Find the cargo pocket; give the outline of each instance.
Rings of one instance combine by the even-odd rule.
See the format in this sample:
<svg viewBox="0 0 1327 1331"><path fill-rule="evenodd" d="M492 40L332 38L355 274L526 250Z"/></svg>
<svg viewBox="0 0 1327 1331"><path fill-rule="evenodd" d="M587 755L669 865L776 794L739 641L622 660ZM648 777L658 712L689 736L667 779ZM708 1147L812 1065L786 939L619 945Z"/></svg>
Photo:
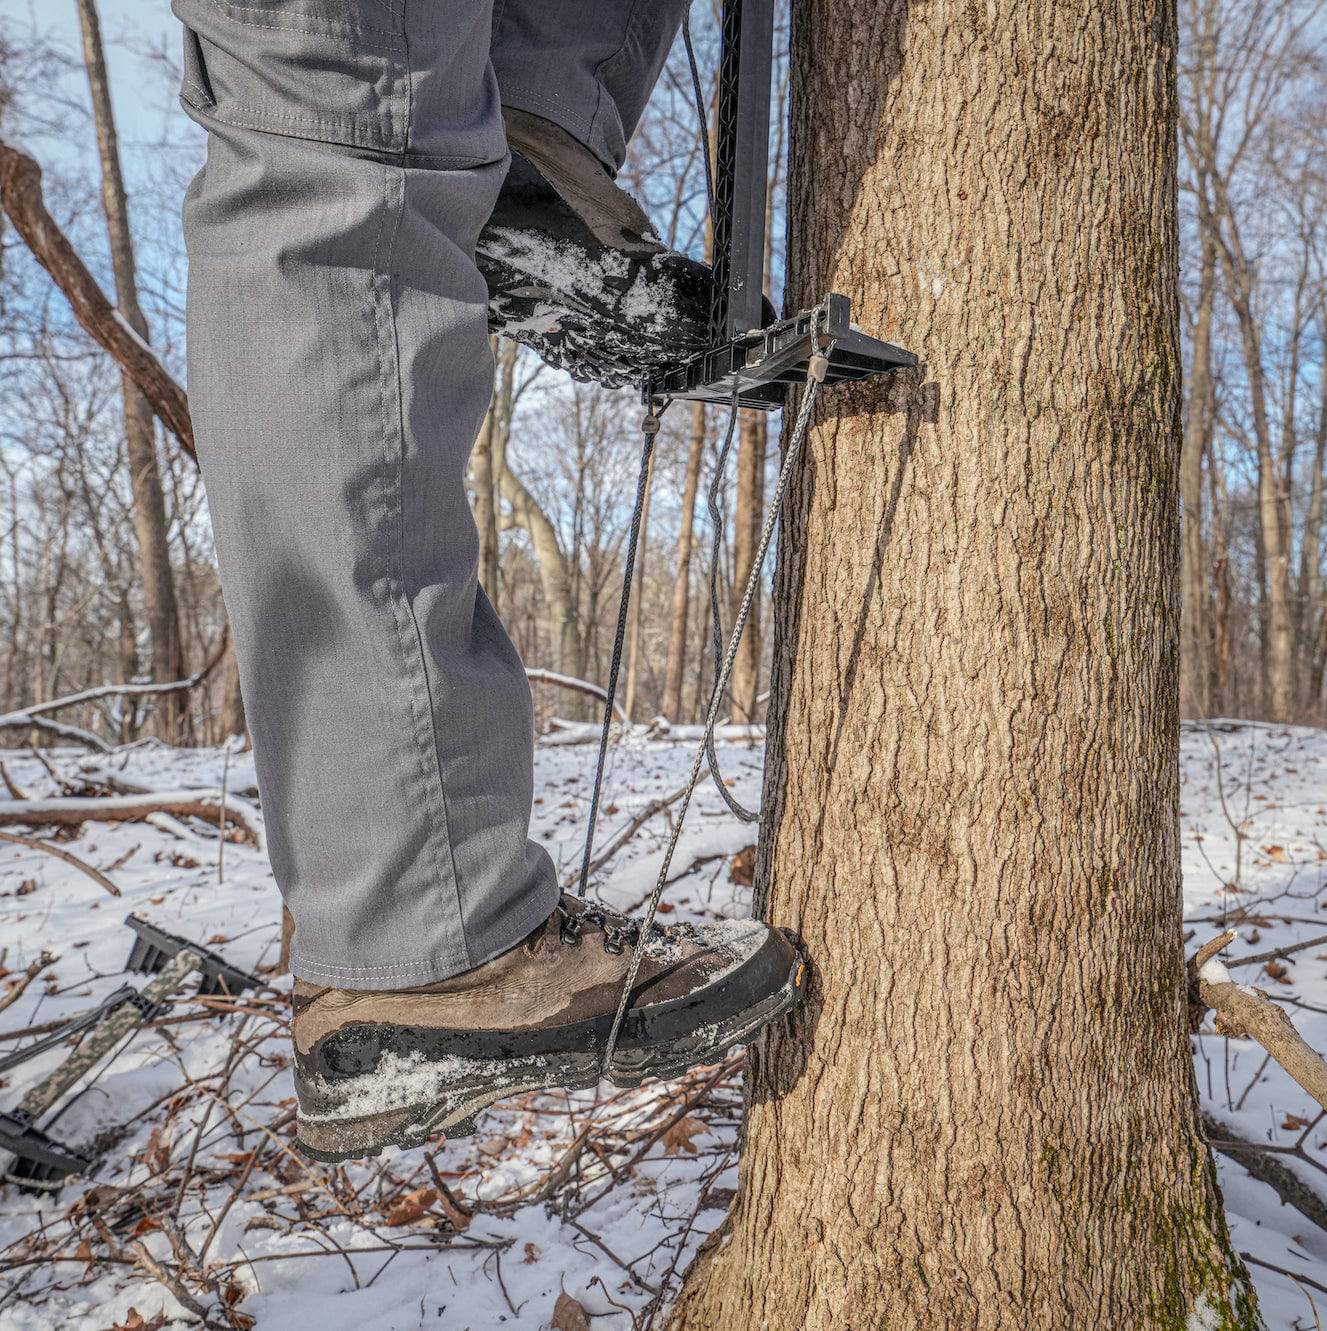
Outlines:
<svg viewBox="0 0 1327 1331"><path fill-rule="evenodd" d="M181 100L196 117L287 136L393 153L406 150L409 95L403 0L173 0L172 9L185 26Z"/></svg>

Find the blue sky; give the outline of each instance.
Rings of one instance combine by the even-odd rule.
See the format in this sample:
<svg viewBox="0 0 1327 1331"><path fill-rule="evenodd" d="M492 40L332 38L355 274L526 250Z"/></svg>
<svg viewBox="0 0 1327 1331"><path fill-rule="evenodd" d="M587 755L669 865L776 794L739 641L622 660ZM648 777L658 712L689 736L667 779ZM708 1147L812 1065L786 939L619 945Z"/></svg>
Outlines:
<svg viewBox="0 0 1327 1331"><path fill-rule="evenodd" d="M178 22L170 12L168 0L98 0L110 71L117 121L124 137L139 142L159 136L162 124L159 77L152 77L149 97L141 96L146 61L129 48L167 40L173 52L178 43ZM61 43L73 56L81 51L79 26L75 0L0 0L0 20L6 28L25 34L38 33ZM76 89L85 101L85 88Z"/></svg>

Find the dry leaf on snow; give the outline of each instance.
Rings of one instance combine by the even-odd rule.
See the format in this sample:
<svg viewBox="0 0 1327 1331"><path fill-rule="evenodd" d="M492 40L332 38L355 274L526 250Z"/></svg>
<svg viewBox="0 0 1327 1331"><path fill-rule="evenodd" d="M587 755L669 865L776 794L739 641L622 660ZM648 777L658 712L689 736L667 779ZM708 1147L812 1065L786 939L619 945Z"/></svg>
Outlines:
<svg viewBox="0 0 1327 1331"><path fill-rule="evenodd" d="M549 1331L590 1331L590 1321L585 1309L578 1301L564 1292L559 1297L554 1307Z"/></svg>

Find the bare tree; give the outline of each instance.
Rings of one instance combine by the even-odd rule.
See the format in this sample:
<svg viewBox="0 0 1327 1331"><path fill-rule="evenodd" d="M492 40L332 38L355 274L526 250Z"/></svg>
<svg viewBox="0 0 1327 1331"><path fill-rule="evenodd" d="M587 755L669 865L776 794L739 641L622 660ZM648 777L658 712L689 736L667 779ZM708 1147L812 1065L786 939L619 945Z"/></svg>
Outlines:
<svg viewBox="0 0 1327 1331"><path fill-rule="evenodd" d="M156 449L154 414L145 397L126 373L123 385L125 428L129 468L134 497L134 519L142 566L142 589L152 651L152 679L160 683L183 678L186 672L171 562L167 519ZM147 342L149 330L138 300L135 256L104 53L95 0L77 0L102 172L102 199L108 230L118 312L140 338ZM164 695L160 701L158 730L165 738L178 739L187 728L188 710L175 695Z"/></svg>

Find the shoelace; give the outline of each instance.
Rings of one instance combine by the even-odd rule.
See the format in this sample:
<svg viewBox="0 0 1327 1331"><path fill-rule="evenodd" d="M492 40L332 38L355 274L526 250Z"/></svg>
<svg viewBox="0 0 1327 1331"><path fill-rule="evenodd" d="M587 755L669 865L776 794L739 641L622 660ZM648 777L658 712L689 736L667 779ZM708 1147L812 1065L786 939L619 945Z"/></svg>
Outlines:
<svg viewBox="0 0 1327 1331"><path fill-rule="evenodd" d="M560 915L559 932L561 940L568 945L579 945L583 938L585 925L598 926L601 932L601 943L605 951L614 955L623 953L626 947L635 947L641 942L641 926L639 922L598 903L593 903L576 912L571 911L561 904L557 907ZM663 936L664 928L656 922L650 922L649 937Z"/></svg>

